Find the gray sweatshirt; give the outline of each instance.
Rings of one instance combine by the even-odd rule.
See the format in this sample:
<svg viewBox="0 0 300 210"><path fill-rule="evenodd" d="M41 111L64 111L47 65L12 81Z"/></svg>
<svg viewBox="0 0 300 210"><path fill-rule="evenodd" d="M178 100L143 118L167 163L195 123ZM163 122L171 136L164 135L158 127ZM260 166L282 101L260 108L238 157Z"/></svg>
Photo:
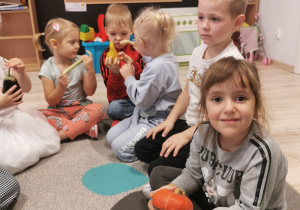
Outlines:
<svg viewBox="0 0 300 210"><path fill-rule="evenodd" d="M217 210L224 209L287 209L285 197L285 188L288 165L287 160L277 144L270 135L268 135L265 129L263 135L265 138L260 137L256 122L253 121L250 131L242 145L236 150L232 152L223 151L218 145L218 132L208 123L204 124L203 127L199 126L194 135L190 148L190 155L187 161L186 166L181 175L172 182L178 187L183 189L188 195L190 195L201 188L206 194L210 203L214 204ZM208 129L213 130L209 135Z"/></svg>
<svg viewBox="0 0 300 210"><path fill-rule="evenodd" d="M178 97L182 90L178 74L178 62L177 57L171 53L167 53L160 56L153 58L146 56L143 57L143 60L146 64L144 69L140 76L140 80L136 80L134 76L128 77L125 81L125 85L127 88L127 93L131 100L136 106L135 111L139 109L139 115L143 117L157 117L166 118L173 107Z"/></svg>

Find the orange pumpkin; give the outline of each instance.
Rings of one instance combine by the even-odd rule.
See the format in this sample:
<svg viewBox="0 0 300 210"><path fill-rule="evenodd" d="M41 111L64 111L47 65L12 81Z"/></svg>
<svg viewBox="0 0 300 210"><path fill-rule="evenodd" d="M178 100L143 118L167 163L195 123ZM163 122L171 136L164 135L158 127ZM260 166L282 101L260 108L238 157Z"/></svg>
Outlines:
<svg viewBox="0 0 300 210"><path fill-rule="evenodd" d="M155 193L152 198L152 203L155 208L161 210L193 210L193 205L191 201L188 197L185 196L185 192L182 189L178 188L173 192L171 191L166 189L162 189Z"/></svg>

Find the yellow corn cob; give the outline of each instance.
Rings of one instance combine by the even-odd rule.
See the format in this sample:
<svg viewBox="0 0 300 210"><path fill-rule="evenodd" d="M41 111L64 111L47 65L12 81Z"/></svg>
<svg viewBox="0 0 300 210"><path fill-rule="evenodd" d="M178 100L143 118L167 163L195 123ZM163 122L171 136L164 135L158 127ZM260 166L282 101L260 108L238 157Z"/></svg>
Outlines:
<svg viewBox="0 0 300 210"><path fill-rule="evenodd" d="M110 45L110 49L106 56L107 57L112 57L112 61L114 61L116 57L117 58L118 58L118 54L116 50L115 49L113 42L111 40Z"/></svg>

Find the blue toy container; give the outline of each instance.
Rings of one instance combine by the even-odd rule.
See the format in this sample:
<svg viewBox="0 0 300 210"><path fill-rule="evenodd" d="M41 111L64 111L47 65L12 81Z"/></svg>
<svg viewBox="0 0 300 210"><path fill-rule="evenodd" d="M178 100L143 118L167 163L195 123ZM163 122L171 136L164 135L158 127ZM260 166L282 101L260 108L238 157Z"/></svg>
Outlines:
<svg viewBox="0 0 300 210"><path fill-rule="evenodd" d="M96 75L97 73L101 73L100 70L100 57L104 50L109 46L109 42L107 41L105 42L82 42L82 46L86 47L85 48L85 50L87 50L91 52L93 57L93 63Z"/></svg>
<svg viewBox="0 0 300 210"><path fill-rule="evenodd" d="M100 68L100 57L104 50L108 47L110 42L106 41L107 42L84 42L83 40L82 45L83 47L84 45L85 50L87 50L91 52L93 57L93 63L95 71L96 74L101 73ZM130 40L133 41L134 39L134 35L131 35Z"/></svg>

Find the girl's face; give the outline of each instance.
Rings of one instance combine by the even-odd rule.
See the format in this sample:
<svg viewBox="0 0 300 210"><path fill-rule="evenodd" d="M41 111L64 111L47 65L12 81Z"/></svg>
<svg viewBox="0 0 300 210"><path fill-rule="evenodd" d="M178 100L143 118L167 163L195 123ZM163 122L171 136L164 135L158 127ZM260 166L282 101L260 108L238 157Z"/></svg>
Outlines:
<svg viewBox="0 0 300 210"><path fill-rule="evenodd" d="M221 83L215 84L209 88L206 98L206 103L207 117L211 124L219 133L219 141L225 140L229 140L232 142L242 142L247 135L250 129L251 123L255 113L255 96L247 83L247 88L243 88L240 84L238 85L231 79L226 81Z"/></svg>
<svg viewBox="0 0 300 210"><path fill-rule="evenodd" d="M58 45L57 51L60 55L69 59L74 59L76 56L78 52L80 47L79 34L79 30L75 29L73 29L65 33L65 37L63 39Z"/></svg>
<svg viewBox="0 0 300 210"><path fill-rule="evenodd" d="M121 49L125 46L123 45L122 44L121 46L120 41L125 40L129 40L132 33L132 31L130 27L126 25L121 24L111 24L105 28L107 34L110 42L111 41L112 41L114 45L115 48L120 50Z"/></svg>
<svg viewBox="0 0 300 210"><path fill-rule="evenodd" d="M206 45L218 47L219 46L227 45L230 43L232 34L234 32L235 28L236 19L232 17L229 11L229 5L228 1L217 2L206 0L201 0L198 5L198 22L197 24L198 28L198 32L202 40Z"/></svg>

